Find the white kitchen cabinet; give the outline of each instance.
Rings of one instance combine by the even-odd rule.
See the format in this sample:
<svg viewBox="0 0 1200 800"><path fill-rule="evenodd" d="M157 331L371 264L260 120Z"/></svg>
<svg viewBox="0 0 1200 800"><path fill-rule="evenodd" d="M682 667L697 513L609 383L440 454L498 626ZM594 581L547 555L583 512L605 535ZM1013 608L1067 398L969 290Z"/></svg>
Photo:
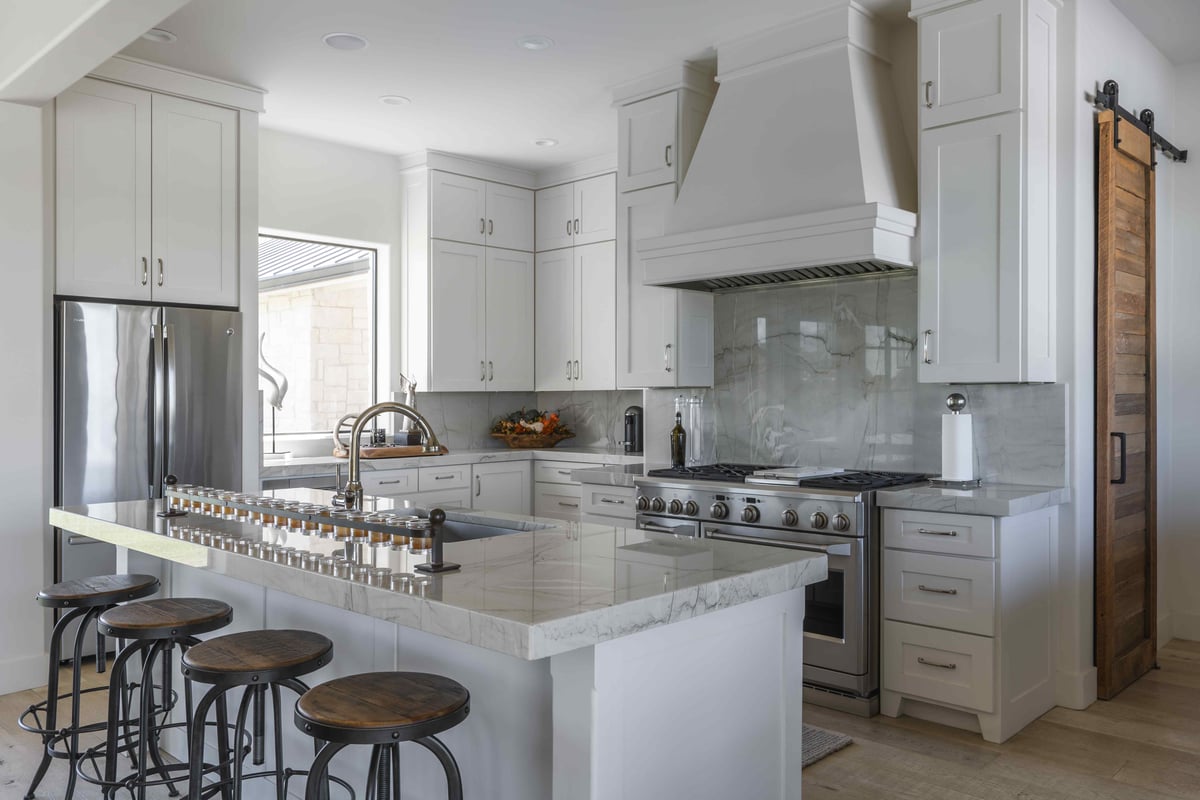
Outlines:
<svg viewBox="0 0 1200 800"><path fill-rule="evenodd" d="M612 390L615 386L615 244L609 241L541 254L537 256L536 318L536 386L539 391L568 390Z"/></svg>
<svg viewBox="0 0 1200 800"><path fill-rule="evenodd" d="M988 742L1003 742L1055 705L1055 611L1054 596L1058 509L1050 508L1016 516L998 518L890 508L883 511L881 666L881 713L894 717L903 713L979 731Z"/></svg>
<svg viewBox="0 0 1200 800"><path fill-rule="evenodd" d="M920 130L919 147L920 267L918 272L920 356L917 379L929 383L1055 382L1056 378L1055 310L1056 279L1055 224L1054 6L1041 0L979 0L919 18L923 31L947 14L1008 15L1023 22L1016 46L1026 76L1022 103L995 100L988 110L1016 107L1020 109ZM921 47L934 46L922 35Z"/></svg>
<svg viewBox="0 0 1200 800"><path fill-rule="evenodd" d="M664 184L681 182L685 175L712 103L712 93L679 88L622 105L618 108L618 167L617 184L620 192L628 192Z"/></svg>
<svg viewBox="0 0 1200 800"><path fill-rule="evenodd" d="M634 528L636 515L635 502L635 489L631 487L621 487L593 484L581 484L581 514L584 522Z"/></svg>
<svg viewBox="0 0 1200 800"><path fill-rule="evenodd" d="M675 185L667 185L621 194L618 200L618 235L616 295L616 318L617 386L622 389L691 386L711 386L713 381L714 313L713 296L709 293L644 285L644 266L636 251L638 240L663 235L665 217L674 203Z"/></svg>
<svg viewBox="0 0 1200 800"><path fill-rule="evenodd" d="M56 292L65 295L118 299L236 306L238 299L238 192L237 159L238 115L234 110L86 78L56 98Z"/></svg>
<svg viewBox="0 0 1200 800"><path fill-rule="evenodd" d="M430 175L429 234L432 238L526 251L533 250L533 194L530 190L433 169Z"/></svg>
<svg viewBox="0 0 1200 800"><path fill-rule="evenodd" d="M521 390L532 386L533 376L533 258L531 254L435 240L431 244L430 314L431 390L440 391Z"/></svg>
<svg viewBox="0 0 1200 800"><path fill-rule="evenodd" d="M529 461L517 461L486 464L477 464L472 467L474 485L471 502L471 509L525 515L530 514L531 483L531 466Z"/></svg>
<svg viewBox="0 0 1200 800"><path fill-rule="evenodd" d="M614 172L571 183L539 190L536 195L536 219L537 225L536 248L538 252L616 239L616 181Z"/></svg>
<svg viewBox="0 0 1200 800"><path fill-rule="evenodd" d="M550 483L534 483L533 512L534 516L579 522L581 511L581 486L577 483L566 484Z"/></svg>
<svg viewBox="0 0 1200 800"><path fill-rule="evenodd" d="M978 0L919 17L919 95L921 128L928 128L1020 109L1022 100L1022 28L1023 0Z"/></svg>

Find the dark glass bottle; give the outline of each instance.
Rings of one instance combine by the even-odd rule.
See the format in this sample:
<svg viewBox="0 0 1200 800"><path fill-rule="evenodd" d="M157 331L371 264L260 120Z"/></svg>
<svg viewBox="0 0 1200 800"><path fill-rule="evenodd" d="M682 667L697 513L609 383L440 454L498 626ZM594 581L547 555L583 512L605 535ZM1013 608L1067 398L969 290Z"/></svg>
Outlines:
<svg viewBox="0 0 1200 800"><path fill-rule="evenodd" d="M681 469L685 466L686 458L686 432L682 424L682 416L680 412L676 412L675 417L675 425L670 434L670 440L672 467L677 469Z"/></svg>

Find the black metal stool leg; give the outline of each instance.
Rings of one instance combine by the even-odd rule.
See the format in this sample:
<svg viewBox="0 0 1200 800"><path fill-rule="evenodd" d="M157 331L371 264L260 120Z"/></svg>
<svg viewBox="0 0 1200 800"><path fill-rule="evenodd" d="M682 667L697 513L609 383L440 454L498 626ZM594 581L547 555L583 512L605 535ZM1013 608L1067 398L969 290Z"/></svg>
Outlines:
<svg viewBox="0 0 1200 800"><path fill-rule="evenodd" d="M323 787L328 788L326 779L330 760L347 745L343 743L326 743L315 757L306 783L305 800L321 800Z"/></svg>
<svg viewBox="0 0 1200 800"><path fill-rule="evenodd" d="M63 800L72 800L77 778L75 767L79 750L79 739L78 730L80 726L81 700L81 676L80 663L82 656L82 646L87 634L87 626L95 620L103 609L92 608L82 617L76 632L73 650L70 735L66 736L69 771L68 780Z"/></svg>
<svg viewBox="0 0 1200 800"><path fill-rule="evenodd" d="M195 710L189 730L189 800L201 800L202 783L204 768L205 729L207 714L214 702L219 700L223 701L224 689L220 687L214 687L202 696Z"/></svg>
<svg viewBox="0 0 1200 800"><path fill-rule="evenodd" d="M442 764L447 779L449 800L463 800L462 788L460 771L452 754L446 746L435 736L427 736L413 741L432 752Z"/></svg>
<svg viewBox="0 0 1200 800"><path fill-rule="evenodd" d="M379 789L379 777L381 758L381 753L384 746L376 744L372 747L370 760L368 770L368 777L365 795L366 800L377 800Z"/></svg>
<svg viewBox="0 0 1200 800"><path fill-rule="evenodd" d="M137 642L122 649L113 663L111 672L108 709L108 724L106 733L104 774L103 779L106 783L113 783L116 779L118 743L122 727L126 733L126 742L132 743L128 713L122 718L122 708L132 711L132 694L125 694L128 683L126 671L129 660L135 655L150 646L150 642ZM122 721L122 726L118 727L117 720Z"/></svg>
<svg viewBox="0 0 1200 800"><path fill-rule="evenodd" d="M47 687L46 716L40 727L45 731L54 731L57 723L57 706L59 666L61 655L61 640L67 626L74 620L86 613L85 609L74 609L61 617L52 630L50 645ZM43 754L24 800L32 800L36 789L45 775L51 762L51 757L46 748L53 734L42 734Z"/></svg>
<svg viewBox="0 0 1200 800"><path fill-rule="evenodd" d="M283 764L283 749L281 695L277 682L270 685L273 714L274 736L274 761L276 788L276 800L286 800L286 785L285 772Z"/></svg>
<svg viewBox="0 0 1200 800"><path fill-rule="evenodd" d="M235 800L241 800L244 765L244 761L247 754L242 748L242 735L246 728L246 723L256 691L257 686L246 686L242 696L235 719L234 732L235 741L231 755L233 759L233 773L232 777ZM253 750L253 741L249 749Z"/></svg>
<svg viewBox="0 0 1200 800"><path fill-rule="evenodd" d="M151 725L149 731L144 732L150 739L149 755L155 770L165 779L169 779L169 773L162 759L160 749L160 730L158 725L154 724L154 717L160 712L164 723L174 704L172 700L172 685L173 643L166 639L160 651L162 671L162 706L155 706L153 702L153 691L152 680L150 685L151 695ZM172 781L167 782L169 797L178 797L179 793Z"/></svg>
<svg viewBox="0 0 1200 800"><path fill-rule="evenodd" d="M391 775L393 792L393 796L392 800L401 800L400 785L399 744L394 744L389 746L391 762Z"/></svg>
<svg viewBox="0 0 1200 800"><path fill-rule="evenodd" d="M221 785L220 793L223 800L233 800L231 765L230 760L233 752L229 742L229 729L227 705L223 696L217 704L216 714L217 720L217 740L218 754L217 765L219 778Z"/></svg>

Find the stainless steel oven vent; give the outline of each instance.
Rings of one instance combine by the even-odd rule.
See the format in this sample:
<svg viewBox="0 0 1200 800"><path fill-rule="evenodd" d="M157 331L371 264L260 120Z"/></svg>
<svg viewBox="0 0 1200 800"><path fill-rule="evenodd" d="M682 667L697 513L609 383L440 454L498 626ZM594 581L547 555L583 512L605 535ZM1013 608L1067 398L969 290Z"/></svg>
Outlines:
<svg viewBox="0 0 1200 800"><path fill-rule="evenodd" d="M876 260L852 262L781 270L747 275L717 277L672 284L675 288L720 292L724 292L801 282L916 273L914 268Z"/></svg>

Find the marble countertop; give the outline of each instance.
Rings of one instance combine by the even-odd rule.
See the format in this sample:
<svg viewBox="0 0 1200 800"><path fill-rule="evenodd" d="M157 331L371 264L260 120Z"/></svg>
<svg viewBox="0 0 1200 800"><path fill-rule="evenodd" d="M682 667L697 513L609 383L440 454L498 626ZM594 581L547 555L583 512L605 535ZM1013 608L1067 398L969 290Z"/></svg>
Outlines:
<svg viewBox="0 0 1200 800"><path fill-rule="evenodd" d="M462 570L431 576L418 574L421 586L405 592L379 588L166 536L169 525L186 525L318 551L341 549L339 542L232 521L191 515L168 521L155 516L156 501L131 501L50 509L49 520L53 526L154 556L524 659L535 660L702 615L821 581L828 575L825 555L741 543L684 539L625 528L486 513L448 511L448 519L508 525L519 531L486 539L445 543L445 559L462 564ZM387 550L393 572L408 571L426 556L403 550ZM315 500L330 493L292 489L276 492L277 496ZM370 499L379 510L401 502Z"/></svg>
<svg viewBox="0 0 1200 800"><path fill-rule="evenodd" d="M881 507L969 514L998 517L1013 516L1067 503L1071 501L1071 489L1064 487L1030 486L1005 484L985 484L975 489L952 489L932 486L880 491L875 494L877 505Z"/></svg>
<svg viewBox="0 0 1200 800"><path fill-rule="evenodd" d="M604 448L557 447L548 449L497 449L453 451L444 455L381 459L362 459L360 463L363 472L423 467L514 461L569 461L611 465L642 464L642 456L630 456L623 453L615 453ZM327 455L307 457L291 457L283 459L264 458L260 479L287 478L331 474L336 464L342 466L343 475L348 468L348 460Z"/></svg>
<svg viewBox="0 0 1200 800"><path fill-rule="evenodd" d="M644 465L640 463L611 465L597 468L577 469L571 472L571 479L584 484L603 485L619 487L633 488L635 479L644 476Z"/></svg>

